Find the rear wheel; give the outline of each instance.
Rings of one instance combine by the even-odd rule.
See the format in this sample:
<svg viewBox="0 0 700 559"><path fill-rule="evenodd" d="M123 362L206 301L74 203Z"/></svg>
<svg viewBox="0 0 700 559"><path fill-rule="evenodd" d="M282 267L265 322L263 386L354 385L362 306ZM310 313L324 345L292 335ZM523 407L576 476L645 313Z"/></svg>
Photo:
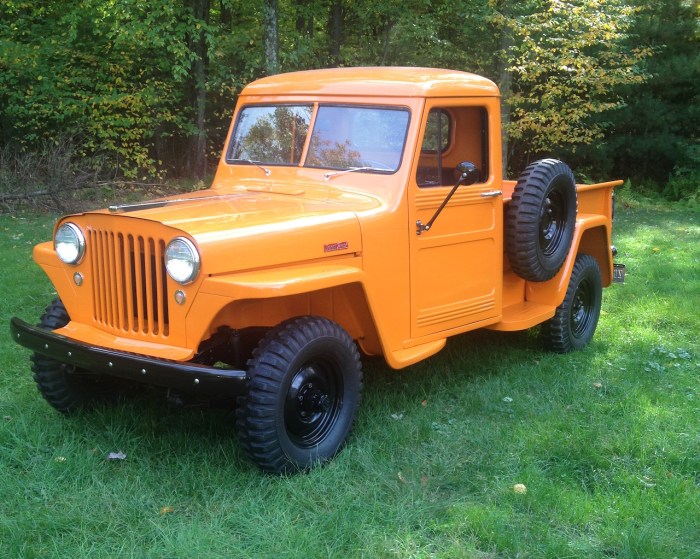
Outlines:
<svg viewBox="0 0 700 559"><path fill-rule="evenodd" d="M269 332L255 350L249 364L249 383L247 396L240 400L237 410L237 429L242 446L251 459L263 470L274 473L303 471L333 458L344 444L354 422L359 404L362 386L362 375L359 353L352 339L340 326L325 318L306 316L284 322Z"/></svg>
<svg viewBox="0 0 700 559"><path fill-rule="evenodd" d="M123 390L123 386L118 379L113 379L99 375L87 373L73 366L45 356L39 353L33 353L31 357L33 376L39 391L49 404L62 413L68 415L83 409L92 407L96 404L116 400ZM55 299L46 309L40 319L39 326L48 330L54 330L62 327L70 322L70 318L63 304L60 299Z"/></svg>
<svg viewBox="0 0 700 559"><path fill-rule="evenodd" d="M596 329L601 309L602 295L602 282L600 269L595 258L586 254L579 254L576 259L567 291L563 303L556 309L555 316L543 324L541 333L545 346L553 351L564 353L583 348L590 342Z"/></svg>

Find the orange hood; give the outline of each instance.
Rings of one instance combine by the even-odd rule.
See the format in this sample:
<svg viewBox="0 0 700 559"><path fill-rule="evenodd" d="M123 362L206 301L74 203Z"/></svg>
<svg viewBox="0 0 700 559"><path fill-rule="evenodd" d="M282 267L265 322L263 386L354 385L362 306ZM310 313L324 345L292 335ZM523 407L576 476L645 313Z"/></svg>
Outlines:
<svg viewBox="0 0 700 559"><path fill-rule="evenodd" d="M269 189L247 189L225 194L212 190L140 204L125 205L113 208L109 215L115 219L137 219L160 223L175 230L164 235L166 243L181 232L192 238L198 246L202 261L202 271L206 276L317 259L333 255L358 254L362 251L361 231L357 213L379 207L379 201L366 195L349 193L320 196L318 191L308 194L302 191L291 194L276 192ZM138 230L136 223L133 229Z"/></svg>

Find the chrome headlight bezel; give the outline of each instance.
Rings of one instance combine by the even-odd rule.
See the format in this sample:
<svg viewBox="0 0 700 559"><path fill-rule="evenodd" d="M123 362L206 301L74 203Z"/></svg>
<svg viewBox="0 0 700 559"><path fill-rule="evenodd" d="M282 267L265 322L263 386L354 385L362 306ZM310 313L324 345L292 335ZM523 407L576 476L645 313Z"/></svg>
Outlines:
<svg viewBox="0 0 700 559"><path fill-rule="evenodd" d="M67 222L61 225L56 231L54 238L54 249L59 259L66 264L73 265L77 265L81 263L85 255L86 247L86 242L85 237L81 229L75 223Z"/></svg>
<svg viewBox="0 0 700 559"><path fill-rule="evenodd" d="M199 273L201 264L201 259L198 251L193 242L184 237L176 237L168 243L165 253L165 264L168 275L176 282L182 285L186 285L192 283L197 277Z"/></svg>

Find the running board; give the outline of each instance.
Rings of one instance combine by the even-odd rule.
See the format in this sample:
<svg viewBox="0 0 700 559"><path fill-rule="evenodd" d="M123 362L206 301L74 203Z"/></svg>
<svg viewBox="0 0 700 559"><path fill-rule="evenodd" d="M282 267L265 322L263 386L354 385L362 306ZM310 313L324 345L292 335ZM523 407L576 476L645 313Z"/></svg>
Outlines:
<svg viewBox="0 0 700 559"><path fill-rule="evenodd" d="M502 318L500 322L486 327L487 329L499 331L515 331L528 329L553 317L556 311L556 307L544 304L525 301L514 304L504 308Z"/></svg>

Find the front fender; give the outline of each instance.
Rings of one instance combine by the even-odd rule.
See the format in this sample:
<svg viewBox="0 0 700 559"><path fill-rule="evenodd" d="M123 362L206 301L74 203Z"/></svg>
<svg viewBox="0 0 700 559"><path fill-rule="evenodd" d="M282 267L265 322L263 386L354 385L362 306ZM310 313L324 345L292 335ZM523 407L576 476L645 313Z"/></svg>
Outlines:
<svg viewBox="0 0 700 559"><path fill-rule="evenodd" d="M355 257L346 262L340 263L323 263L311 264L209 277L203 281L199 293L222 296L230 300L269 298L300 294L324 289L350 283L362 283L364 279L364 274L361 268L361 258Z"/></svg>
<svg viewBox="0 0 700 559"><path fill-rule="evenodd" d="M328 262L321 262L278 268L237 273L208 277L203 281L187 318L187 332L188 344L196 346L223 325L238 329L255 326L272 326L287 318L303 314L324 314L344 325L349 330L359 330L344 322L351 316L362 315L361 322L369 324L364 296L361 286L365 280L360 256ZM334 299L333 293L339 294Z"/></svg>

